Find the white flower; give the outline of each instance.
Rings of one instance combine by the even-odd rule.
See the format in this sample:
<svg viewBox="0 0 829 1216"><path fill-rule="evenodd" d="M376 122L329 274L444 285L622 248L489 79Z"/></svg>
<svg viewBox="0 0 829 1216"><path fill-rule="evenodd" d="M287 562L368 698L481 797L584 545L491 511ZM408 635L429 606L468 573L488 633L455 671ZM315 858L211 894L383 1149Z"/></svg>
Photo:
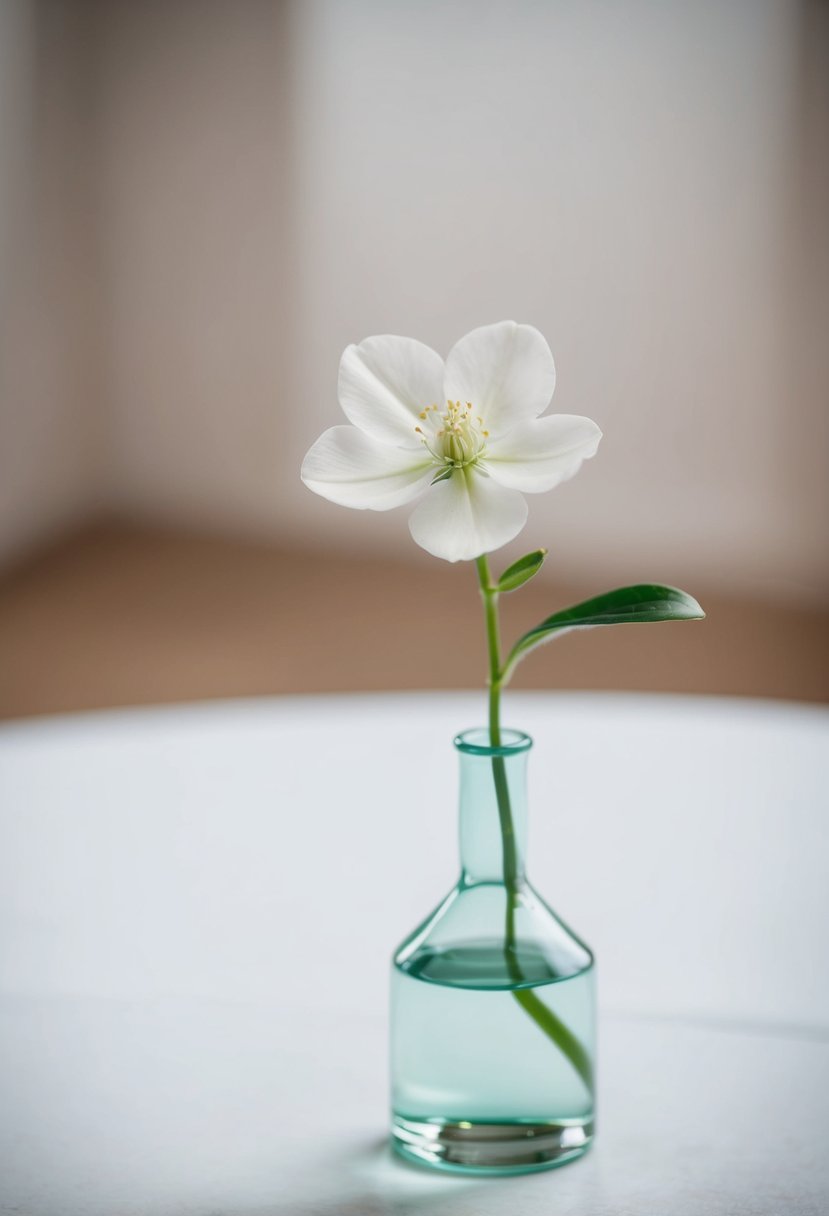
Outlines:
<svg viewBox="0 0 829 1216"><path fill-rule="evenodd" d="M570 415L540 416L550 402L555 384L555 366L547 341L535 328L507 321L473 330L452 348L445 363L436 352L414 339L376 335L346 349L340 363L338 391L340 404L350 424L327 429L310 449L302 465L301 478L310 489L336 503L358 509L387 510L424 496L408 521L414 541L434 555L453 562L472 559L505 545L520 532L529 513L523 494L549 490L576 474L583 460L595 454L602 433L591 419Z"/></svg>

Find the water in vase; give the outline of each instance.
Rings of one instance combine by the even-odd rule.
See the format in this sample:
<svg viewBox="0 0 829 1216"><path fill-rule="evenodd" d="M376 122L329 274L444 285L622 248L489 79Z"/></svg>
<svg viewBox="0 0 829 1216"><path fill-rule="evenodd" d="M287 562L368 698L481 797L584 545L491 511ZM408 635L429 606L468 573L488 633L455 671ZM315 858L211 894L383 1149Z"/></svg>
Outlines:
<svg viewBox="0 0 829 1216"><path fill-rule="evenodd" d="M562 1053L556 1049L519 1006L510 977L497 967L504 951L500 944L479 943L449 961L429 952L412 959L407 969L394 968L392 998L395 1021L393 1106L396 1112L411 1119L548 1121L581 1125L592 1116L593 1098L587 1083ZM570 979L534 985L531 990L561 1022L585 1042L593 1042L593 975L592 968ZM524 953L521 962L528 974L543 970L543 959Z"/></svg>

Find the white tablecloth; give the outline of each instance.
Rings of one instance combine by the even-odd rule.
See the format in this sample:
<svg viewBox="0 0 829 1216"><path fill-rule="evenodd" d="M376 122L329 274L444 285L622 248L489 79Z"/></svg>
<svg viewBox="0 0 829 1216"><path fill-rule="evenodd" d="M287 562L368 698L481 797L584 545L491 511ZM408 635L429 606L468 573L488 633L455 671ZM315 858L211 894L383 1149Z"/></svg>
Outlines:
<svg viewBox="0 0 829 1216"><path fill-rule="evenodd" d="M591 1155L563 1169L518 1179L480 1181L432 1174L393 1160L386 1149L386 992L390 951L456 880L456 763L450 737L483 717L483 699L472 694L294 698L85 715L0 727L0 1212L28 1216L290 1216L542 1215L824 1214L829 1208L829 830L829 709L696 698L605 695L510 695L505 719L531 733L529 871L541 892L598 953L601 1016L599 1135Z"/></svg>

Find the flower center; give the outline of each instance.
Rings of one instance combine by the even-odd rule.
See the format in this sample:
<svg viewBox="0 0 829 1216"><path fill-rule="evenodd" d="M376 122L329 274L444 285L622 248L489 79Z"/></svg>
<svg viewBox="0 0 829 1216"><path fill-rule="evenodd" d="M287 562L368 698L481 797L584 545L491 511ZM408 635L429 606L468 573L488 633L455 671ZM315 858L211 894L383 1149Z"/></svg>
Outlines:
<svg viewBox="0 0 829 1216"><path fill-rule="evenodd" d="M419 413L422 424L415 427L415 431L421 436L421 440L436 462L451 469L462 468L475 462L483 452L489 433L484 427L483 418L474 414L471 403L447 401L445 410L441 411L438 405L432 404Z"/></svg>

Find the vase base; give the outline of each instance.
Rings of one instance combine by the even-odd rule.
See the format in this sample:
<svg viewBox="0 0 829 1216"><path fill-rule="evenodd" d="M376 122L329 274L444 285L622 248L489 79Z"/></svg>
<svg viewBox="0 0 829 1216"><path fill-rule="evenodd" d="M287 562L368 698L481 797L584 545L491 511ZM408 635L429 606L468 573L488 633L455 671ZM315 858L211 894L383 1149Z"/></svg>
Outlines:
<svg viewBox="0 0 829 1216"><path fill-rule="evenodd" d="M593 1137L593 1119L560 1121L445 1121L440 1119L420 1120L393 1115L391 1142L396 1152L406 1159L439 1170L475 1174L515 1174L553 1168L578 1158L590 1147Z"/></svg>

